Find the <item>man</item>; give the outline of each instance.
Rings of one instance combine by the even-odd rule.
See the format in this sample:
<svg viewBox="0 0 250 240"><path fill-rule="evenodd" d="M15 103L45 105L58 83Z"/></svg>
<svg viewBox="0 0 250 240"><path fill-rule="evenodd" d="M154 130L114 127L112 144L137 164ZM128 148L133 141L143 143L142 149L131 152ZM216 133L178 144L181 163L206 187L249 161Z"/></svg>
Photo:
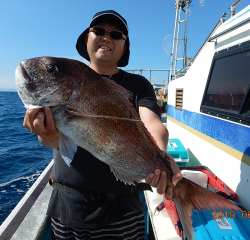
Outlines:
<svg viewBox="0 0 250 240"><path fill-rule="evenodd" d="M108 165L98 160L86 150L79 147L69 168L60 156L59 143L59 135L54 123L50 107L45 107L44 111L37 109L27 111L24 121L24 126L34 133L38 135L38 139L44 146L54 148L54 166L51 177L54 188L47 212L51 217L53 230L55 239L144 239L144 219L138 191L149 189L147 184L140 183L135 186L126 185L122 182L116 180ZM90 61L90 67L104 78L110 79L129 90L132 94L132 102L142 121L157 143L161 150L166 150L168 139L168 131L162 123L160 117L160 112L152 86L145 78L138 75L130 74L117 68L127 66L129 58L129 42L127 21L115 11L108 10L95 14L88 28L82 33L78 39L76 47L81 56ZM172 196L172 188L166 189L166 173L156 169L154 173L148 174L146 182L157 189L158 193L165 194L169 200ZM175 185L182 177L176 164L171 164L174 175L172 180Z"/></svg>

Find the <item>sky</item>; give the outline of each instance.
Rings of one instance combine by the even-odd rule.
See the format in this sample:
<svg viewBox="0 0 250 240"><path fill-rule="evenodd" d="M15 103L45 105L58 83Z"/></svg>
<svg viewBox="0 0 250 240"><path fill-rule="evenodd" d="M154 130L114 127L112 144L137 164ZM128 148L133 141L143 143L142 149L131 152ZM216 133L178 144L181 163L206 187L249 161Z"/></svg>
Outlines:
<svg viewBox="0 0 250 240"><path fill-rule="evenodd" d="M170 56L164 51L163 46L168 50L167 43L172 41L170 35L174 33L175 11L175 0L102 0L35 0L0 0L0 88L15 88L15 70L17 66L22 60L36 57L49 56L69 58L84 61L75 48L76 41L80 34L88 27L91 20L96 12L111 9L116 11L124 17L128 21L130 44L130 60L128 66L121 68L125 70L138 69L170 69ZM224 12L228 13L226 20L230 17L229 7L235 0L203 0L204 6L200 7L200 0L192 0L191 7L191 11L188 21L188 34L187 53L188 57L194 57L197 52L217 23ZM162 83L163 78L167 79L169 74L162 72L152 72L151 78L154 78L155 83ZM236 7L236 13L250 4L250 0L244 0ZM180 31L180 37L184 38L184 31ZM144 76L149 78L149 73L145 72ZM179 51L183 53L183 46L181 46ZM182 20L186 16L182 14Z"/></svg>

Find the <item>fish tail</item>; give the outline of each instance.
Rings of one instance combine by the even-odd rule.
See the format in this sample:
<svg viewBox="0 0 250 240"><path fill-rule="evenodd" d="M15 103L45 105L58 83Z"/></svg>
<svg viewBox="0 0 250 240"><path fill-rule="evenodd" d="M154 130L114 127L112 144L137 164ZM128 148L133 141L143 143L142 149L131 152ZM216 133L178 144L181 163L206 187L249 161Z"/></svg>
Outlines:
<svg viewBox="0 0 250 240"><path fill-rule="evenodd" d="M225 209L234 210L242 212L242 210L232 202L217 194L208 190L185 178L183 178L176 186L173 193L173 199L175 203L178 214L185 234L188 240L194 240L194 229L192 225L193 220L192 219L192 210L212 210L219 209L223 210Z"/></svg>

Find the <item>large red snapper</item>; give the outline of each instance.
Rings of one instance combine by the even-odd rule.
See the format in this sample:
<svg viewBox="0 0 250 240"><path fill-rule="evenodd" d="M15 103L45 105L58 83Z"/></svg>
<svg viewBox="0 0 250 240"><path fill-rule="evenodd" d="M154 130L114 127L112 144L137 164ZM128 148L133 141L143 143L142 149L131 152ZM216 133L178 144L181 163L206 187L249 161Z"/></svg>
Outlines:
<svg viewBox="0 0 250 240"><path fill-rule="evenodd" d="M167 186L173 187L171 182L172 174L168 166L161 156L162 153L153 138L147 130L134 109L129 100L130 95L127 90L110 80L106 80L101 77L97 73L81 62L69 59L48 57L41 57L22 61L18 66L16 70L16 86L20 97L27 108L42 108L49 105L52 111L56 127L60 133L59 143L60 151L65 162L69 165L72 160L78 146L86 149L99 159L109 165L116 178L128 184L132 184L136 181L140 181L157 168L167 173ZM203 188L184 178L173 189L173 198L185 233L189 240L194 239L194 230L192 226L192 209L198 210L205 209L231 209L241 211L236 205L222 197L208 190Z"/></svg>

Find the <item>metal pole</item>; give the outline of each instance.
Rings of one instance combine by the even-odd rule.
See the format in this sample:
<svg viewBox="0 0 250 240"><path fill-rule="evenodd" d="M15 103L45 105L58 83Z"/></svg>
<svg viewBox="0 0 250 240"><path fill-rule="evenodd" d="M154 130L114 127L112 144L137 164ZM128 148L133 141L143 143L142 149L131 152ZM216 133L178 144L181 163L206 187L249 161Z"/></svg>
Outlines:
<svg viewBox="0 0 250 240"><path fill-rule="evenodd" d="M150 71L150 84L151 82L151 69Z"/></svg>
<svg viewBox="0 0 250 240"><path fill-rule="evenodd" d="M176 55L175 59L174 70L174 74L175 76L177 64L178 50L179 35L180 27L180 23L181 11L182 7L180 5L178 9L179 10L178 23L177 29L178 27L177 34L177 43L175 47L176 48L175 55Z"/></svg>
<svg viewBox="0 0 250 240"><path fill-rule="evenodd" d="M190 7L188 2L186 5L186 15L185 30L184 45L184 66L183 66L184 68L187 64L187 33L188 21L189 9Z"/></svg>
<svg viewBox="0 0 250 240"><path fill-rule="evenodd" d="M168 81L169 83L172 77L173 66L174 54L175 43L176 33L177 18L178 12L178 2L176 2L176 12L175 23L174 30L173 43L172 47L171 60L171 65L169 75Z"/></svg>

